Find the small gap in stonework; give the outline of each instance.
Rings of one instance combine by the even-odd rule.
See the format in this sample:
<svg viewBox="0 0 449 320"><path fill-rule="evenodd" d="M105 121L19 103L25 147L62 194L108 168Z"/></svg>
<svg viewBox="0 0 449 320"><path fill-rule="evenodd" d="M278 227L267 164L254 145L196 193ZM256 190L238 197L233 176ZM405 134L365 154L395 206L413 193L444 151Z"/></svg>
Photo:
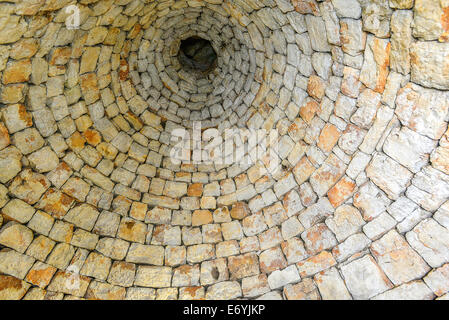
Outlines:
<svg viewBox="0 0 449 320"><path fill-rule="evenodd" d="M191 37L181 41L178 57L181 65L187 70L200 73L206 75L213 71L217 65L217 54L212 46L211 42L207 40L203 39L199 37Z"/></svg>

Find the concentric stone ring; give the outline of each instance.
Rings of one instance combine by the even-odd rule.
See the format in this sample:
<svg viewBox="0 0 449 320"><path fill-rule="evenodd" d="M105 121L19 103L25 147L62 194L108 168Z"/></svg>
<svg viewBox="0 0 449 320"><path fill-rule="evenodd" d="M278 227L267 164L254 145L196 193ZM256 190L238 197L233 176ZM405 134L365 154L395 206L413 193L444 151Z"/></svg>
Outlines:
<svg viewBox="0 0 449 320"><path fill-rule="evenodd" d="M437 0L19 0L0 4L0 299L184 299L448 299L449 283L449 7Z"/></svg>

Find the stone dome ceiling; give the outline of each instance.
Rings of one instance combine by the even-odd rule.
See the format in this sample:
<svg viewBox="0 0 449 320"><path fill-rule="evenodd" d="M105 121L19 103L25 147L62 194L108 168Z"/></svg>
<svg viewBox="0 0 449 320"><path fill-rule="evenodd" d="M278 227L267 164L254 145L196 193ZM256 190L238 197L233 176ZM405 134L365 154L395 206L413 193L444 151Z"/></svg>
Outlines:
<svg viewBox="0 0 449 320"><path fill-rule="evenodd" d="M449 286L449 7L441 0L11 0L0 5L0 299L448 299ZM206 147L208 131L222 138L212 153L226 152L226 133L232 133L231 148L241 144L245 151L228 162L194 161L195 147ZM173 162L174 131L187 132L187 159ZM244 138L245 132L274 133L254 150Z"/></svg>

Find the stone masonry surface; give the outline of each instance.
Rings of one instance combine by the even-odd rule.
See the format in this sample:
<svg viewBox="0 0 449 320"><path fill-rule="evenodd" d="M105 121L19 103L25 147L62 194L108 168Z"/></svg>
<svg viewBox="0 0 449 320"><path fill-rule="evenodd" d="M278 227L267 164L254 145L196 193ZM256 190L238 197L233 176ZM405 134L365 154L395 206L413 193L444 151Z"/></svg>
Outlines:
<svg viewBox="0 0 449 320"><path fill-rule="evenodd" d="M449 299L449 2L436 0L17 0L0 2L0 299L58 300L79 299ZM180 128L191 129L198 120L203 129L213 128L223 135L226 129L260 129L277 131L278 153L249 165L171 162L172 131ZM201 38L212 46L218 58L207 74L187 68L178 60L181 41L190 38ZM267 170L274 159L281 163L275 171Z"/></svg>

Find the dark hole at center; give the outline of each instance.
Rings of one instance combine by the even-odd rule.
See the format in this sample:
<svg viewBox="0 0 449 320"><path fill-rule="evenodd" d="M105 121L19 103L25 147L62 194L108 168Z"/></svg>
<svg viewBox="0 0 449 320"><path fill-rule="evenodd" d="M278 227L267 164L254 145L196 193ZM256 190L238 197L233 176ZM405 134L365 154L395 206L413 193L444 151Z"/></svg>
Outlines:
<svg viewBox="0 0 449 320"><path fill-rule="evenodd" d="M215 68L217 60L217 55L214 49L209 41L198 37L191 37L181 41L180 49L178 57L180 62L183 66L193 70L199 71L203 73L207 73L211 71Z"/></svg>

